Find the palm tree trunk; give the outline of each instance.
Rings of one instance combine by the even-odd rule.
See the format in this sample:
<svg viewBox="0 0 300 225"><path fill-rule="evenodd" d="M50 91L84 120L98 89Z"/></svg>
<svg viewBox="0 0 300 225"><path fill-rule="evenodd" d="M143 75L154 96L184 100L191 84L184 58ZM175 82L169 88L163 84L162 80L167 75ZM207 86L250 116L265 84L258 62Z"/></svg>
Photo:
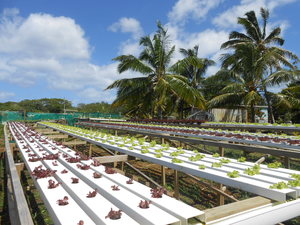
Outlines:
<svg viewBox="0 0 300 225"><path fill-rule="evenodd" d="M251 104L250 108L251 118L250 116L251 120L250 122L253 123L255 123L255 111L254 104Z"/></svg>
<svg viewBox="0 0 300 225"><path fill-rule="evenodd" d="M161 119L162 119L163 116L162 109L159 105L157 112L158 112L158 118Z"/></svg>
<svg viewBox="0 0 300 225"><path fill-rule="evenodd" d="M184 115L184 103L185 102L181 101L179 103L178 111L179 119L183 119Z"/></svg>
<svg viewBox="0 0 300 225"><path fill-rule="evenodd" d="M268 123L269 121L272 125L275 121L273 111L273 109L270 101L270 97L267 91L267 89L268 88L264 87L264 92L266 99L268 110Z"/></svg>

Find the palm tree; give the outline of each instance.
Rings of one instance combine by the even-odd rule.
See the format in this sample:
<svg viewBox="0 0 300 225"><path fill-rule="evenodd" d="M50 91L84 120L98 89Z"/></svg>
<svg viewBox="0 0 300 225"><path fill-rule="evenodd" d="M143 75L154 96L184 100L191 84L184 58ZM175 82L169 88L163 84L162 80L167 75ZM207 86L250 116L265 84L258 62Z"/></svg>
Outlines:
<svg viewBox="0 0 300 225"><path fill-rule="evenodd" d="M289 116L289 120L291 120L295 123L299 123L300 121L300 80L294 80L289 84L287 88L283 89L279 94L275 96L277 101L276 107L278 112L278 110L283 112L283 116L286 120ZM288 113L287 114L286 108L290 109Z"/></svg>
<svg viewBox="0 0 300 225"><path fill-rule="evenodd" d="M180 74L188 79L189 84L194 88L199 90L201 88L203 80L204 80L204 75L207 70L208 67L215 64L215 62L206 58L199 58L198 56L199 46L197 45L191 49L187 49L181 48L180 53L185 57L177 62L171 67L171 71L175 73ZM182 114L181 117L183 117L183 115L184 108L189 109L186 105L185 101L181 100L178 104L178 108L179 114Z"/></svg>
<svg viewBox="0 0 300 225"><path fill-rule="evenodd" d="M175 50L175 46L170 46L169 36L163 26L158 22L158 29L152 38L149 36L142 37L140 40L140 45L144 47L138 58L132 55L122 55L112 59L119 62L118 68L119 74L129 70L143 74L143 77L117 80L107 87L107 89L118 88L117 97L113 104L114 106L124 105L132 115L137 115L146 117L153 116L163 117L162 116L168 114L168 109L172 108L172 99L177 98L181 98L189 104L199 108L205 108L205 101L198 90L190 86L186 77L169 72L170 62Z"/></svg>
<svg viewBox="0 0 300 225"><path fill-rule="evenodd" d="M187 77L191 85L195 88L199 88L201 84L201 83L204 79L204 75L208 68L210 66L215 64L215 62L206 58L199 58L198 56L199 46L197 45L191 49L187 49L181 48L180 51L181 53L185 58L179 61L173 65L171 69L175 72Z"/></svg>
<svg viewBox="0 0 300 225"><path fill-rule="evenodd" d="M209 102L209 106L213 107L221 105L230 105L234 106L239 105L244 105L249 106L251 114L251 122L255 122L255 105L263 102L263 98L262 94L260 90L260 78L255 74L259 74L265 63L257 61L258 51L252 46L246 46L241 46L232 54L224 54L222 58L223 62L222 67L226 69L221 70L215 75L209 78L212 82L220 78L224 80L229 81L227 85L221 90L221 94L213 98Z"/></svg>
<svg viewBox="0 0 300 225"><path fill-rule="evenodd" d="M265 98L268 106L268 113L272 123L274 122L271 102L270 93L267 89L269 85L276 83L278 84L278 81L284 82L291 79L295 75L292 71L296 69L296 64L299 60L297 56L291 52L280 47L284 44L284 39L280 37L281 29L280 27L275 28L267 35L267 24L269 17L269 11L265 9L261 8L262 25L261 27L254 11L250 11L246 13L246 17L238 17L238 24L242 25L245 31L245 33L234 31L230 33L228 41L222 44L221 48L226 49L233 50L235 55L239 48L247 46L251 46L256 49L258 54L256 61L263 59L265 65L258 74L255 74L260 80L262 91L263 89ZM228 67L234 68L235 61L230 64L225 64ZM275 74L273 73L278 71L282 71L279 73ZM275 80L271 81L273 77Z"/></svg>

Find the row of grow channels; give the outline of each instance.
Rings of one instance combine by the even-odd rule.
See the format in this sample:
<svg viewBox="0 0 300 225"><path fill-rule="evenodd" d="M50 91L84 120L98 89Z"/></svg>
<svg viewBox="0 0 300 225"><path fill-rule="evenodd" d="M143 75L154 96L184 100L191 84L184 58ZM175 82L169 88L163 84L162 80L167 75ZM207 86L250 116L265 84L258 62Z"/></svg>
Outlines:
<svg viewBox="0 0 300 225"><path fill-rule="evenodd" d="M279 164L268 165L257 165L251 162L247 162L242 158L238 160L221 157L214 155L203 154L182 149L174 148L164 145L159 145L153 142L147 142L142 139L136 139L133 137L119 137L99 132L51 123L43 123L48 127L53 128L95 144L102 146L158 164L190 174L230 186L234 187L279 201L286 201L287 195L295 198L300 195L299 175L299 171L292 170L281 168L277 168ZM282 185L284 183L287 185Z"/></svg>
<svg viewBox="0 0 300 225"><path fill-rule="evenodd" d="M158 125L154 126L148 125L147 126L141 125L131 125L111 123L110 124L104 123L97 123L81 122L77 125L84 125L98 127L117 129L127 129L135 131L140 131L158 133L165 132L163 133L199 138L203 138L211 140L224 141L232 141L245 144L259 145L271 147L291 149L300 150L300 141L299 136L288 136L286 135L276 136L276 134L255 134L247 132L235 131L219 130L199 128L190 128L186 129L178 127L166 127Z"/></svg>
<svg viewBox="0 0 300 225"><path fill-rule="evenodd" d="M95 165L95 161L87 159L76 165L71 163L71 159L76 159L76 153L73 151L50 140L46 140L47 144L43 143L45 141L33 137L38 145L44 148L49 153L60 152L64 155L57 160L63 165L63 166L76 175L89 186L94 188L96 190L88 194L91 194L96 191L98 192L115 205L135 220L142 224L187 224L187 220L192 217L196 217L204 213L203 212L178 201L165 195L159 199L153 198L149 188L136 182L129 185L128 180L125 176L113 173L108 175L105 167L100 165ZM85 205L85 209L89 208L84 199L83 193L74 194L73 186L68 188L68 192L73 193L74 198L81 198L81 205ZM96 221L99 216L99 212L93 212L94 205L89 210L85 210L98 225L101 221ZM149 210L144 210L144 207L148 205L151 200L151 205ZM98 173L102 176L96 178L104 177L100 179L95 179L95 173ZM121 223L130 224L125 218ZM48 164L49 167L55 168L57 167L49 163ZM169 210L176 206L175 212ZM60 182L64 182L64 179L59 179ZM178 209L182 209L179 213ZM152 216L156 214L156 218ZM79 190L84 191L81 188ZM166 206L173 205L170 207ZM107 223L106 219L104 222Z"/></svg>

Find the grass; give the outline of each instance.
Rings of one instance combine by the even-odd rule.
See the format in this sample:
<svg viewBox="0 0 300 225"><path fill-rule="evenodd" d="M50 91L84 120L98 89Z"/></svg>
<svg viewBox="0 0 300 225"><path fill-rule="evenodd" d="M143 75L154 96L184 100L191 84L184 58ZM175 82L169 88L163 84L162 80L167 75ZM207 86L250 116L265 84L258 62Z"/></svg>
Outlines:
<svg viewBox="0 0 300 225"><path fill-rule="evenodd" d="M7 192L6 183L7 179L5 165L5 161L3 153L0 157L0 224L3 225L10 225L9 218L8 210L7 197Z"/></svg>
<svg viewBox="0 0 300 225"><path fill-rule="evenodd" d="M7 178L6 174L4 153L0 153L0 224L3 225L8 225L10 224L9 221L8 206L7 201L7 191L6 184ZM0 124L0 148L3 148L4 146L4 137L3 126L4 125Z"/></svg>

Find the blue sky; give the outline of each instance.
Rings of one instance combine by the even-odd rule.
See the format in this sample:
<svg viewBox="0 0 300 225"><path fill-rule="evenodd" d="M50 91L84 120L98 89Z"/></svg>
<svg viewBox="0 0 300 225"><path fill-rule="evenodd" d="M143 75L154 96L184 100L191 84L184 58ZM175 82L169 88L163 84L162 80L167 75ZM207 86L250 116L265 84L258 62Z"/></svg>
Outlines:
<svg viewBox="0 0 300 225"><path fill-rule="evenodd" d="M160 20L168 29L172 41L176 48L191 48L198 43L201 57L207 57L218 62L221 52L220 45L228 39L228 32L241 29L236 23L236 18L251 10L259 11L260 7L267 7L272 14L269 22L270 28L280 26L283 30L283 36L286 41L284 47L300 56L300 47L299 43L300 31L299 18L300 0L163 0L112 0L108 1L90 0L81 1L77 0L0 0L0 102L11 101L19 101L23 99L34 99L48 97L66 98L75 104L102 101L112 102L115 97L115 91L103 91L106 87L116 79L133 77L139 75L129 72L119 75L116 70L117 64L111 59L122 54L131 54L138 55L139 51L138 41L141 36L150 35L156 30L156 21ZM218 69L218 64L208 70L207 75L213 75ZM177 51L173 61L180 59L180 55Z"/></svg>

